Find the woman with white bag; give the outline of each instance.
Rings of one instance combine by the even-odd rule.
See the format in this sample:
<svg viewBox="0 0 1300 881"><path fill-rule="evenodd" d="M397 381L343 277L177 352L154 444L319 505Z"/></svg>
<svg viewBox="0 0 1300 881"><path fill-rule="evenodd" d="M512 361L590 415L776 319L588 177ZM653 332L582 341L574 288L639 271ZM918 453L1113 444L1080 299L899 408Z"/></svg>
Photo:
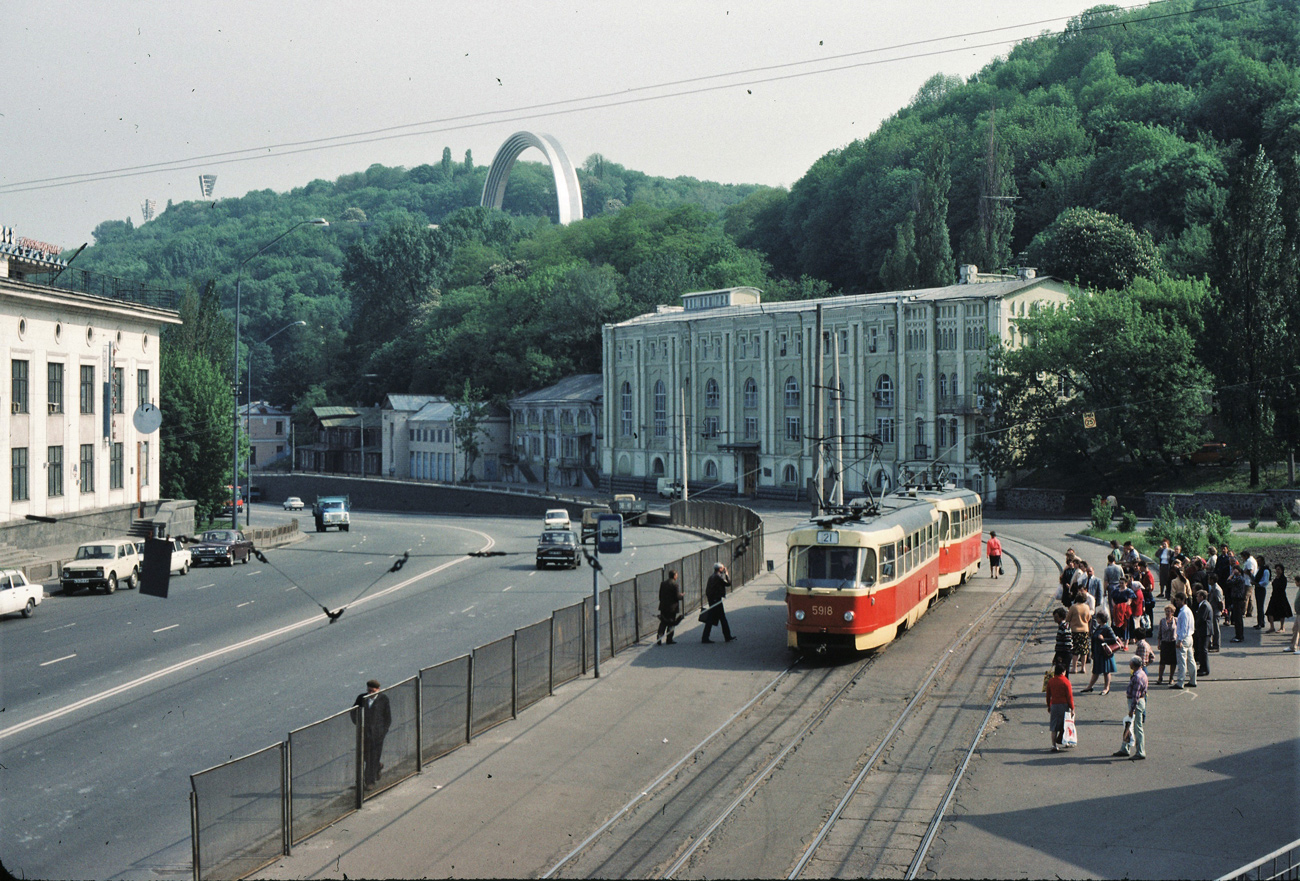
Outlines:
<svg viewBox="0 0 1300 881"><path fill-rule="evenodd" d="M1050 716L1049 729L1051 740L1051 752L1059 752L1065 744L1066 723L1068 719L1072 728L1074 708L1073 690L1067 677L1065 664L1058 659L1053 665L1053 676L1046 682L1046 698Z"/></svg>

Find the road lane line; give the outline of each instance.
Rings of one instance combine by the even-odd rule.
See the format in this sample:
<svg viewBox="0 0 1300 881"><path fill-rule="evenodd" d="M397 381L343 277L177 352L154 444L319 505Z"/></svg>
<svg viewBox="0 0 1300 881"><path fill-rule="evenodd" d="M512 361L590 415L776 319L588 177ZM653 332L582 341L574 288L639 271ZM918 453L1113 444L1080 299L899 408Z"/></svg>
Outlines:
<svg viewBox="0 0 1300 881"><path fill-rule="evenodd" d="M241 608L248 605L252 604L252 600L247 602L241 603L236 606L236 608Z"/></svg>
<svg viewBox="0 0 1300 881"><path fill-rule="evenodd" d="M76 621L65 625L61 625L57 627L42 631L44 633L48 633L67 628L74 627L76 626Z"/></svg>
<svg viewBox="0 0 1300 881"><path fill-rule="evenodd" d="M368 566L373 564L373 561L367 561L363 563L364 566Z"/></svg>
<svg viewBox="0 0 1300 881"><path fill-rule="evenodd" d="M45 662L42 663L38 666L44 667L58 662L76 657L76 653L75 653Z"/></svg>
<svg viewBox="0 0 1300 881"><path fill-rule="evenodd" d="M468 612L474 608L475 606L474 604L470 604L472 605L468 607L467 608L462 610L460 614L464 614Z"/></svg>
<svg viewBox="0 0 1300 881"><path fill-rule="evenodd" d="M158 633L162 632L179 627L179 624L174 624L169 626L152 631L154 633Z"/></svg>
<svg viewBox="0 0 1300 881"><path fill-rule="evenodd" d="M215 586L215 583L213 583L209 584L203 585L196 589L199 589L197 590L205 589L210 587Z"/></svg>
<svg viewBox="0 0 1300 881"><path fill-rule="evenodd" d="M512 585L505 587L503 590L503 592L511 590L513 587L513 585Z"/></svg>
<svg viewBox="0 0 1300 881"><path fill-rule="evenodd" d="M310 617L171 665L25 721L0 730L0 740L60 718L85 707L101 702L177 672L192 671L195 665L260 644L311 625L321 626L322 615L315 613ZM383 590L349 604L349 608L372 602L460 563L475 559L466 556L453 559ZM487 543L480 551L486 551L495 546L495 539L484 533L464 527L448 526L447 528L470 532L486 539Z"/></svg>
<svg viewBox="0 0 1300 881"><path fill-rule="evenodd" d="M250 577L261 574L263 570L255 570L251 572L245 573L246 577Z"/></svg>

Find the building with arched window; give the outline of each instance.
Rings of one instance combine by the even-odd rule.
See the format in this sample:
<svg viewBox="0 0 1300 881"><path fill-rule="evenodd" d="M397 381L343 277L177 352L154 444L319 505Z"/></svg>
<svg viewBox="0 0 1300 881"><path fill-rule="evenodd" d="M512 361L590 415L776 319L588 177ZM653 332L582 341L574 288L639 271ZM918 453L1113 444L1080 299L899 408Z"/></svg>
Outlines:
<svg viewBox="0 0 1300 881"><path fill-rule="evenodd" d="M606 413L600 455L606 483L615 490L653 491L656 478L686 479L690 492L703 485L749 497L803 498L814 475L816 396L822 395L824 437L840 435L846 497L866 486L889 487L934 474L995 496L996 484L973 456L971 442L982 435L989 413L981 392L989 340L1011 342L1016 319L1044 305L1062 306L1068 297L1065 285L1027 270L1016 276L981 275L972 267L963 267L962 283L937 288L764 304L757 289L743 288L684 294L682 307L669 307L603 328L603 381L606 394L620 401L620 408ZM868 436L883 442L879 465L871 465ZM823 452L826 472L836 467L830 442ZM823 312L823 341L814 338L818 306ZM823 370L820 389L815 369L820 356Z"/></svg>

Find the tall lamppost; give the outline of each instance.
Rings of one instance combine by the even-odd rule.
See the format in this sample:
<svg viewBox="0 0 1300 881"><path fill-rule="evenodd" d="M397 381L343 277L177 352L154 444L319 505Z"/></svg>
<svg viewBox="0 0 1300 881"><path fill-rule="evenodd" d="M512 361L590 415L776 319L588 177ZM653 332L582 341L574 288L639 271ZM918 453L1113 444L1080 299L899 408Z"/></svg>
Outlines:
<svg viewBox="0 0 1300 881"><path fill-rule="evenodd" d="M238 443L240 431L240 423L237 404L238 388L238 368L241 320L241 296L242 274L248 262L297 229L305 225L328 226L328 221L322 218L298 222L264 245L253 254L240 263L237 277L235 315L235 340L233 357L232 386L235 401L233 425L232 460L232 496L231 529L238 529L238 504L239 500L238 473L239 468Z"/></svg>
<svg viewBox="0 0 1300 881"><path fill-rule="evenodd" d="M251 504L252 500L251 483L252 478L251 467L251 415L252 393L252 375L251 368L252 346L248 349L246 372L247 386L246 409L246 428L249 438L249 455L246 459L246 470L249 482L249 499L245 506L245 526L251 525ZM307 322L302 319L291 323L273 333L262 341L263 345L280 334L295 327L306 326Z"/></svg>

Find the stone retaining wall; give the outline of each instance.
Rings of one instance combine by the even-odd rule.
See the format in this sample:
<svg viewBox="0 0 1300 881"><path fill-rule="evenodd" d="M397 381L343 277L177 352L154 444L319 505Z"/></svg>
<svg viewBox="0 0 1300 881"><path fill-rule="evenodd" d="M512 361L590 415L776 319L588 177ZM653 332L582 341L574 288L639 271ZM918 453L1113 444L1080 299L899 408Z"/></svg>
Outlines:
<svg viewBox="0 0 1300 881"><path fill-rule="evenodd" d="M1198 508L1205 511L1218 511L1236 519L1250 519L1258 509L1262 520L1272 521L1276 510L1288 505L1294 515L1300 516L1300 492L1293 490L1272 490L1261 493L1192 493L1188 494L1146 493L1146 516L1153 516L1172 499L1177 514L1186 514Z"/></svg>

